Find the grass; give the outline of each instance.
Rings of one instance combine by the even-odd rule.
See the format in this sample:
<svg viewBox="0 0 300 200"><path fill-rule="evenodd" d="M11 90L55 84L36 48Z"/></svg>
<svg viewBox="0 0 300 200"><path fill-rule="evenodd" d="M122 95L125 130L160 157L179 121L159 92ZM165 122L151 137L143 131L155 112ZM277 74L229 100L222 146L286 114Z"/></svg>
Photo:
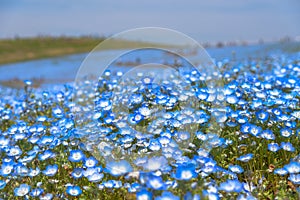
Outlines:
<svg viewBox="0 0 300 200"><path fill-rule="evenodd" d="M55 57L60 56L72 54L89 52L101 42L106 38L86 37L36 37L34 38L27 38L5 39L0 40L0 65L5 64L30 60ZM104 45L102 49L120 49L124 48L133 47L137 48L150 43L122 40L115 40L108 45ZM152 44L150 45L161 46L157 44Z"/></svg>

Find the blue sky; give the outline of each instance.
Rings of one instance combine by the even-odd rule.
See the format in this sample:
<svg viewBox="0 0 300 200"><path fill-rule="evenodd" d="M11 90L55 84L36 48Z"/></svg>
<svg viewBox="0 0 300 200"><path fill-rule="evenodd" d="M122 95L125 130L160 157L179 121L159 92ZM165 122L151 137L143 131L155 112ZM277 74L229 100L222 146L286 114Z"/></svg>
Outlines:
<svg viewBox="0 0 300 200"><path fill-rule="evenodd" d="M207 1L197 0L152 0L148 1L138 0L72 0L68 1L60 0L0 0L0 38L19 36L54 35L81 35L94 34L107 36L125 30L139 27L150 26L162 27L174 29L184 33L192 37L201 42L212 41L253 40L261 38L269 40L276 39L289 35L294 37L300 35L300 0L211 0Z"/></svg>

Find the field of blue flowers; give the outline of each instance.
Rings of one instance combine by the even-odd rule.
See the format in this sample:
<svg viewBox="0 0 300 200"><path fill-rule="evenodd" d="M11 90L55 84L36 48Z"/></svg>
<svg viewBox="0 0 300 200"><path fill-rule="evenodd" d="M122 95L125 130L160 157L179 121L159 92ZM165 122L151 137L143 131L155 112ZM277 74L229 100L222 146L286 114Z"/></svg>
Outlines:
<svg viewBox="0 0 300 200"><path fill-rule="evenodd" d="M47 90L33 88L31 81L25 81L25 87L21 90L0 87L0 199L104 199L172 200L181 199L189 200L208 199L300 199L300 144L299 140L300 128L300 57L296 55L282 55L236 62L223 60L216 63L220 71L214 78L222 82L218 87L210 88L204 83L213 77L203 76L195 70L185 73L183 80L173 76L159 84L150 78L139 74L139 80L122 85L118 81L122 73L112 73L108 71L96 82L85 80L78 87L71 84Z"/></svg>

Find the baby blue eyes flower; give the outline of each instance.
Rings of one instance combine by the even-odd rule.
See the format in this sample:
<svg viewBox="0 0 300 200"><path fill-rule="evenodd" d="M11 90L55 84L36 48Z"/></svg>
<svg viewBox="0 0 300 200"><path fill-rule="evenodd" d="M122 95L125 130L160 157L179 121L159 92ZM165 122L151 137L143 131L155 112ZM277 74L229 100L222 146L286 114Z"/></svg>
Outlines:
<svg viewBox="0 0 300 200"><path fill-rule="evenodd" d="M44 190L40 188L34 188L36 189L32 189L30 193L30 196L34 197L38 197L42 194Z"/></svg>
<svg viewBox="0 0 300 200"><path fill-rule="evenodd" d="M107 172L114 176L120 176L133 171L133 169L130 164L126 161L124 160L122 160L117 162L111 161L113 162L108 162L106 166L106 170L109 171Z"/></svg>
<svg viewBox="0 0 300 200"><path fill-rule="evenodd" d="M263 122L267 121L269 117L269 113L264 111L260 111L256 113L256 117L261 121Z"/></svg>
<svg viewBox="0 0 300 200"><path fill-rule="evenodd" d="M6 182L4 180L0 180L0 190L4 189L6 185Z"/></svg>
<svg viewBox="0 0 300 200"><path fill-rule="evenodd" d="M98 160L97 160L93 157L88 157L90 158L85 158L84 161L84 166L87 167L93 167L97 165L98 164Z"/></svg>
<svg viewBox="0 0 300 200"><path fill-rule="evenodd" d="M56 157L55 156L55 155L51 150L47 150L45 151L41 154L38 156L40 161L43 161L48 159Z"/></svg>
<svg viewBox="0 0 300 200"><path fill-rule="evenodd" d="M140 108L139 109L139 113L144 117L149 117L151 115L151 111L148 107L144 106Z"/></svg>
<svg viewBox="0 0 300 200"><path fill-rule="evenodd" d="M0 173L2 177L3 176L5 177L12 173L12 171L14 167L14 165L10 163L3 163L1 167Z"/></svg>
<svg viewBox="0 0 300 200"><path fill-rule="evenodd" d="M69 160L72 162L79 162L83 160L85 156L84 155L82 151L80 150L71 150L70 153Z"/></svg>
<svg viewBox="0 0 300 200"><path fill-rule="evenodd" d="M18 156L22 154L22 149L21 151L20 147L16 146L14 147L12 147L10 148L8 153L6 154L9 156Z"/></svg>
<svg viewBox="0 0 300 200"><path fill-rule="evenodd" d="M136 199L139 200L152 200L152 193L144 189L142 189L142 190L136 193Z"/></svg>
<svg viewBox="0 0 300 200"><path fill-rule="evenodd" d="M20 186L14 189L14 192L15 196L21 197L26 195L28 194L30 190L30 186L26 184L21 184Z"/></svg>
<svg viewBox="0 0 300 200"><path fill-rule="evenodd" d="M74 196L78 196L83 193L82 192L82 191L80 187L78 186L67 186L66 193L69 195Z"/></svg>
<svg viewBox="0 0 300 200"><path fill-rule="evenodd" d="M44 171L42 171L44 175L49 176L50 176L50 177L55 175L57 173L58 169L58 165L54 164L56 165L48 165Z"/></svg>
<svg viewBox="0 0 300 200"><path fill-rule="evenodd" d="M276 174L281 175L279 176L283 176L289 173L288 172L288 171L283 168L277 168L279 169L275 169L274 172Z"/></svg>
<svg viewBox="0 0 300 200"><path fill-rule="evenodd" d="M283 150L291 152L294 152L295 150L295 149L291 143L289 142L281 142L281 146Z"/></svg>
<svg viewBox="0 0 300 200"><path fill-rule="evenodd" d="M238 165L229 165L228 169L233 172L235 173L239 173L237 174L242 173L244 172L244 171L242 167Z"/></svg>
<svg viewBox="0 0 300 200"><path fill-rule="evenodd" d="M147 186L152 189L157 190L163 190L165 187L164 181L163 181L162 177L158 176L150 175L148 178L147 182Z"/></svg>
<svg viewBox="0 0 300 200"><path fill-rule="evenodd" d="M241 156L238 158L236 159L242 162L247 162L251 160L254 156L251 152L250 154L248 154Z"/></svg>
<svg viewBox="0 0 300 200"><path fill-rule="evenodd" d="M280 132L281 136L286 137L290 137L292 134L292 130L287 128L284 128L280 130Z"/></svg>
<svg viewBox="0 0 300 200"><path fill-rule="evenodd" d="M300 174L292 174L288 177L288 181L289 180L295 184L299 185L300 183Z"/></svg>
<svg viewBox="0 0 300 200"><path fill-rule="evenodd" d="M174 178L178 179L179 180L186 180L186 181L191 179L197 177L197 172L196 174L195 167L192 165L183 165L178 167L177 166L176 174L175 172Z"/></svg>
<svg viewBox="0 0 300 200"><path fill-rule="evenodd" d="M227 192L241 192L243 188L243 185L237 180L228 180L225 182L221 183L219 189L222 190L226 191Z"/></svg>
<svg viewBox="0 0 300 200"><path fill-rule="evenodd" d="M272 143L268 144L268 150L273 152L277 152L280 148L280 146L276 143Z"/></svg>
<svg viewBox="0 0 300 200"><path fill-rule="evenodd" d="M181 199L177 196L176 196L170 192L166 191L164 191L161 196L156 197L155 200L179 200Z"/></svg>
<svg viewBox="0 0 300 200"><path fill-rule="evenodd" d="M296 162L290 162L290 163L284 166L284 169L288 171L288 172L292 174L293 173L299 173L300 171L300 163Z"/></svg>

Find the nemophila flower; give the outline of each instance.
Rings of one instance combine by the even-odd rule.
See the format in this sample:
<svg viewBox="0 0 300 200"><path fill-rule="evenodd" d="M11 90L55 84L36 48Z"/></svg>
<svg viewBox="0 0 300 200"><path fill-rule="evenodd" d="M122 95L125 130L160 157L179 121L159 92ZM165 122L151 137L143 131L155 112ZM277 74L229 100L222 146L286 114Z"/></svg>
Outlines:
<svg viewBox="0 0 300 200"><path fill-rule="evenodd" d="M276 151L280 150L280 146L276 143L271 143L269 144L268 145L268 150L274 152L278 152Z"/></svg>
<svg viewBox="0 0 300 200"><path fill-rule="evenodd" d="M295 112L291 113L292 116L298 119L300 119L300 111L293 111Z"/></svg>
<svg viewBox="0 0 300 200"><path fill-rule="evenodd" d="M270 140L274 140L275 138L275 136L271 130L266 130L262 131L262 132L260 136L265 139Z"/></svg>
<svg viewBox="0 0 300 200"><path fill-rule="evenodd" d="M16 146L9 148L7 155L8 156L18 156L22 154L22 151L19 146Z"/></svg>
<svg viewBox="0 0 300 200"><path fill-rule="evenodd" d="M57 173L58 169L58 165L54 164L55 165L48 165L45 170L42 171L43 174L47 176L51 176L50 177L55 175Z"/></svg>
<svg viewBox="0 0 300 200"><path fill-rule="evenodd" d="M148 178L147 183L147 187L148 187L155 190L163 190L165 187L164 181L163 181L162 177L153 175L149 175Z"/></svg>
<svg viewBox="0 0 300 200"><path fill-rule="evenodd" d="M286 137L290 137L292 134L292 130L287 128L282 128L280 131L281 136Z"/></svg>
<svg viewBox="0 0 300 200"><path fill-rule="evenodd" d="M263 122L267 121L269 117L269 113L262 110L257 112L256 111L256 116L259 120Z"/></svg>
<svg viewBox="0 0 300 200"><path fill-rule="evenodd" d="M82 191L80 187L78 186L67 186L66 193L69 195L74 196L78 196L83 193L82 192Z"/></svg>
<svg viewBox="0 0 300 200"><path fill-rule="evenodd" d="M127 161L123 160L117 162L111 161L113 162L109 162L106 164L106 168L107 172L114 176L120 176L132 171L133 170L131 166Z"/></svg>
<svg viewBox="0 0 300 200"><path fill-rule="evenodd" d="M38 167L35 169L30 168L32 169L30 169L28 174L30 177L34 177L38 175L39 173L40 175L40 169Z"/></svg>
<svg viewBox="0 0 300 200"><path fill-rule="evenodd" d="M294 161L291 162L288 164L284 166L284 169L288 171L288 172L292 174L293 173L299 173L300 171L300 163L296 162L292 162Z"/></svg>
<svg viewBox="0 0 300 200"><path fill-rule="evenodd" d="M164 191L161 196L156 197L155 200L180 200L180 198L172 193L167 191Z"/></svg>
<svg viewBox="0 0 300 200"><path fill-rule="evenodd" d="M146 77L143 78L142 81L143 84L148 85L152 83L153 82L153 78L151 77L146 76Z"/></svg>
<svg viewBox="0 0 300 200"><path fill-rule="evenodd" d="M48 136L43 136L38 142L38 144L42 146L51 144L53 142L54 138L54 136L52 135Z"/></svg>
<svg viewBox="0 0 300 200"><path fill-rule="evenodd" d="M281 142L281 146L283 150L291 152L294 152L295 150L295 149L291 143L289 142Z"/></svg>
<svg viewBox="0 0 300 200"><path fill-rule="evenodd" d="M52 158L56 157L55 156L55 152L54 154L51 150L48 150L44 151L41 155L40 153L38 157L40 161L42 161Z"/></svg>
<svg viewBox="0 0 300 200"><path fill-rule="evenodd" d="M82 172L83 174L83 176L87 177L93 175L93 174L98 172L96 168L94 167L89 167L91 168L87 168Z"/></svg>
<svg viewBox="0 0 300 200"><path fill-rule="evenodd" d="M229 165L228 169L233 172L236 173L238 173L239 174L244 172L244 170L241 166L237 165Z"/></svg>
<svg viewBox="0 0 300 200"><path fill-rule="evenodd" d="M94 174L90 175L87 177L90 182L97 182L101 181L104 176L102 173L92 173Z"/></svg>
<svg viewBox="0 0 300 200"><path fill-rule="evenodd" d="M239 158L236 159L243 162L247 162L251 160L254 156L252 153L250 153L239 157Z"/></svg>
<svg viewBox="0 0 300 200"><path fill-rule="evenodd" d="M241 128L241 132L245 134L249 133L251 126L251 124L247 123L246 123L242 125Z"/></svg>
<svg viewBox="0 0 300 200"><path fill-rule="evenodd" d="M0 190L4 189L6 185L6 181L2 180L0 180Z"/></svg>
<svg viewBox="0 0 300 200"><path fill-rule="evenodd" d="M73 169L73 170L71 174L72 177L76 179L81 178L83 175L83 169L81 168L77 168Z"/></svg>
<svg viewBox="0 0 300 200"><path fill-rule="evenodd" d="M55 118L62 118L64 115L64 113L62 109L58 107L52 109L52 113Z"/></svg>
<svg viewBox="0 0 300 200"><path fill-rule="evenodd" d="M221 183L219 189L222 190L226 191L227 192L241 192L243 188L243 185L237 180L228 180L225 182Z"/></svg>
<svg viewBox="0 0 300 200"><path fill-rule="evenodd" d="M85 158L84 161L84 166L87 167L94 167L98 164L98 160L97 160L93 157L88 157L90 158Z"/></svg>
<svg viewBox="0 0 300 200"><path fill-rule="evenodd" d="M262 128L258 126L252 125L251 125L249 129L249 133L256 137L260 135L262 131Z"/></svg>
<svg viewBox="0 0 300 200"><path fill-rule="evenodd" d="M1 136L0 139L0 148L3 148L8 147L10 140L9 139L4 137L5 136Z"/></svg>
<svg viewBox="0 0 300 200"><path fill-rule="evenodd" d="M179 180L189 180L193 178L197 177L197 175L196 170L194 165L190 164L191 165L182 165L178 167L177 167L175 175L174 173L174 178L175 178Z"/></svg>
<svg viewBox="0 0 300 200"><path fill-rule="evenodd" d="M152 200L152 193L144 189L140 190L140 191L136 193L136 199L139 200Z"/></svg>
<svg viewBox="0 0 300 200"><path fill-rule="evenodd" d="M166 168L168 165L168 161L164 156L161 156L157 157L153 157L146 160L142 165L145 170L151 171L155 171L157 170Z"/></svg>
<svg viewBox="0 0 300 200"><path fill-rule="evenodd" d="M288 176L288 180L289 180L295 184L300 185L300 174L290 174L289 178Z"/></svg>
<svg viewBox="0 0 300 200"><path fill-rule="evenodd" d="M32 189L30 192L30 196L34 197L38 197L45 191L41 188L34 188L36 189Z"/></svg>
<svg viewBox="0 0 300 200"><path fill-rule="evenodd" d="M85 156L84 155L82 151L80 150L72 150L71 149L70 154L68 158L71 162L79 162L83 160Z"/></svg>
<svg viewBox="0 0 300 200"><path fill-rule="evenodd" d="M140 107L138 111L139 111L140 114L144 117L149 117L151 115L151 111L147 106L144 106Z"/></svg>
<svg viewBox="0 0 300 200"><path fill-rule="evenodd" d="M24 196L28 194L30 190L30 186L26 184L21 184L20 186L15 188L14 191L14 195L20 197Z"/></svg>
<svg viewBox="0 0 300 200"><path fill-rule="evenodd" d="M1 167L1 168L0 172L1 176L5 177L11 174L14 167L14 164L12 163L3 163Z"/></svg>
<svg viewBox="0 0 300 200"><path fill-rule="evenodd" d="M286 169L282 168L279 168L274 170L274 174L279 174L277 175L283 176L289 173L288 172Z"/></svg>

